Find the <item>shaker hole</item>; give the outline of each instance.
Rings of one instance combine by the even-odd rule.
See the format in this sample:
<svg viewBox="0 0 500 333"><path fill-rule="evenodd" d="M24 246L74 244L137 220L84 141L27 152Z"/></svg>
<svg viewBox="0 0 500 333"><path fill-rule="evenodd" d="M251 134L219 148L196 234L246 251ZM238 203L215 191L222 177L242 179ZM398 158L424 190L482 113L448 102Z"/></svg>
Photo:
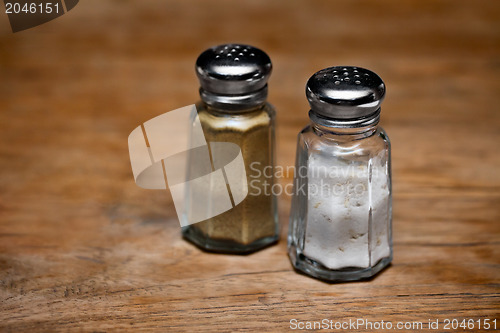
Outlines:
<svg viewBox="0 0 500 333"><path fill-rule="evenodd" d="M356 79L355 84L359 84L358 85L361 83L358 79L357 81Z"/></svg>
<svg viewBox="0 0 500 333"><path fill-rule="evenodd" d="M340 83L340 81L335 81L335 85L339 85Z"/></svg>

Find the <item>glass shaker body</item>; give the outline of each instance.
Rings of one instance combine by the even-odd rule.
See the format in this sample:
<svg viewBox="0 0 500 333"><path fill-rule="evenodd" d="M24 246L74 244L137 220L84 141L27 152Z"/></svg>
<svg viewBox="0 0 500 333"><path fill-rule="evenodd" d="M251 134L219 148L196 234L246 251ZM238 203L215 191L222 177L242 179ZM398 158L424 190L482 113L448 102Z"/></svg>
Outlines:
<svg viewBox="0 0 500 333"><path fill-rule="evenodd" d="M289 255L294 267L314 277L330 281L342 281L357 280L373 276L392 261L392 225L391 162L389 138L382 128L377 126L380 108L373 113L353 120L355 124L351 123L347 124L347 120L329 118L310 110L311 124L299 133L288 241ZM315 107L316 103L310 99L311 106Z"/></svg>
<svg viewBox="0 0 500 333"><path fill-rule="evenodd" d="M229 111L211 107L200 101L197 105L198 114L207 142L230 142L239 146L244 160L248 188L248 195L243 201L228 211L209 219L183 228L183 236L204 249L222 252L249 252L259 249L277 241L278 233L277 197L270 192L274 181L274 172L268 171L274 169L274 156L275 136L274 132L275 112L272 106L267 103L250 109L237 111Z"/></svg>
<svg viewBox="0 0 500 333"><path fill-rule="evenodd" d="M289 251L293 265L313 276L328 280L355 280L372 276L385 266L392 260L390 142L382 128L371 128L363 133L337 133L328 128L313 124L304 129L298 136L296 172L294 180L294 194L290 219L289 242Z"/></svg>
<svg viewBox="0 0 500 333"><path fill-rule="evenodd" d="M229 253L248 253L265 247L277 241L279 233L278 227L277 198L270 190L275 181L274 176L275 154L275 112L272 106L267 103L267 83L271 70L270 58L262 51L252 46L236 44L228 44L214 47L203 52L198 59L196 69L201 85L200 91L201 101L196 104L199 120L203 129L206 141L210 144L214 142L232 143L238 146L242 155L245 173L238 182L248 186L248 193L240 203L231 198L233 207L221 214L183 228L184 237L205 250ZM231 184L227 183L229 193L231 193ZM212 146L211 151L213 157L214 151Z"/></svg>

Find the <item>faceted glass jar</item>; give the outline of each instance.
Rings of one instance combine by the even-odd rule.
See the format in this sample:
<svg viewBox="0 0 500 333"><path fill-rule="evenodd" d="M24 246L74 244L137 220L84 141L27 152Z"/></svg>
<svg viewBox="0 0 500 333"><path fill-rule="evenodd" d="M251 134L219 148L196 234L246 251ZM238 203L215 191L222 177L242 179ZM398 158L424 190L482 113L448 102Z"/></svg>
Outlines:
<svg viewBox="0 0 500 333"><path fill-rule="evenodd" d="M381 127L371 126L359 128L335 128L318 125L314 122L299 133L296 165L288 241L289 256L295 268L317 278L332 281L342 281L357 280L371 277L390 263L392 259L392 209L390 143L387 135Z"/></svg>
<svg viewBox="0 0 500 333"><path fill-rule="evenodd" d="M228 253L246 253L260 249L277 241L278 237L278 226L277 197L273 195L271 190L275 180L274 176L275 144L275 112L272 106L266 103L259 106L236 110L228 110L210 106L200 101L197 105L198 114L207 142L228 142L236 144L240 147L245 166L248 189L248 194L245 199L230 210L207 220L184 227L182 231L184 237L205 250Z"/></svg>

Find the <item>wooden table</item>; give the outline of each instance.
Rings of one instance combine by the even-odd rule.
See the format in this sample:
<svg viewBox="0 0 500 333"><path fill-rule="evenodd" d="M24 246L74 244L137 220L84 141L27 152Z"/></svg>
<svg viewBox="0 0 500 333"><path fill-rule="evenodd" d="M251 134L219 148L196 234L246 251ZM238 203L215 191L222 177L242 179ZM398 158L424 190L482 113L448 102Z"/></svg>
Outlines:
<svg viewBox="0 0 500 333"><path fill-rule="evenodd" d="M0 329L12 332L84 330L89 331L157 330L178 332L219 331L290 331L290 320L346 322L359 319L373 322L422 322L426 332L429 320L439 321L439 331L444 331L445 319L496 319L500 329L500 3L496 1L361 1L143 1L130 2L86 0L58 19L26 31L12 34L5 13L0 15ZM275 246L247 256L207 254L181 239L178 221L169 192L142 190L135 185L129 164L127 136L137 125L157 115L196 101L198 85L193 68L197 55L210 45L233 41L253 44L267 50L275 64L270 86L270 100L278 110L278 165L293 165L297 132L308 122L304 85L310 74L326 66L347 64L368 67L381 75L389 88L382 114L382 123L393 142L394 216L394 260L392 266L369 282L329 284L295 273L286 255L286 238L290 198L280 197L281 241ZM376 331L362 326L356 331ZM291 175L280 181L290 183Z"/></svg>

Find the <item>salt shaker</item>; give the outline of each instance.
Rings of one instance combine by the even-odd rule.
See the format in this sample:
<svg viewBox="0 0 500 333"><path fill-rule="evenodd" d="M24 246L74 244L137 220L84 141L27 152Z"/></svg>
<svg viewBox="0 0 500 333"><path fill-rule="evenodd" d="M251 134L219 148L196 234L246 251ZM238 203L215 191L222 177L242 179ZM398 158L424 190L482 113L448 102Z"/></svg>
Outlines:
<svg viewBox="0 0 500 333"><path fill-rule="evenodd" d="M380 117L380 106L385 94L385 85L379 76L372 71L358 67L339 66L324 69L314 74L307 82L306 93L310 106L309 117L312 122L299 133L288 241L289 256L294 267L316 278L332 281L342 281L357 280L371 277L388 265L392 259L392 210L390 141L386 133L378 124Z"/></svg>
<svg viewBox="0 0 500 333"><path fill-rule="evenodd" d="M203 52L198 58L196 64L196 72L201 86L200 91L201 101L196 105L199 117L207 142L231 142L240 147L245 166L248 194L245 199L230 210L209 219L183 228L183 236L203 249L219 252L236 253L244 253L258 250L278 240L277 197L269 190L275 181L274 177L275 145L275 112L272 106L267 103L268 88L267 84L272 68L271 60L265 52L252 46L239 44L227 44L213 47Z"/></svg>

